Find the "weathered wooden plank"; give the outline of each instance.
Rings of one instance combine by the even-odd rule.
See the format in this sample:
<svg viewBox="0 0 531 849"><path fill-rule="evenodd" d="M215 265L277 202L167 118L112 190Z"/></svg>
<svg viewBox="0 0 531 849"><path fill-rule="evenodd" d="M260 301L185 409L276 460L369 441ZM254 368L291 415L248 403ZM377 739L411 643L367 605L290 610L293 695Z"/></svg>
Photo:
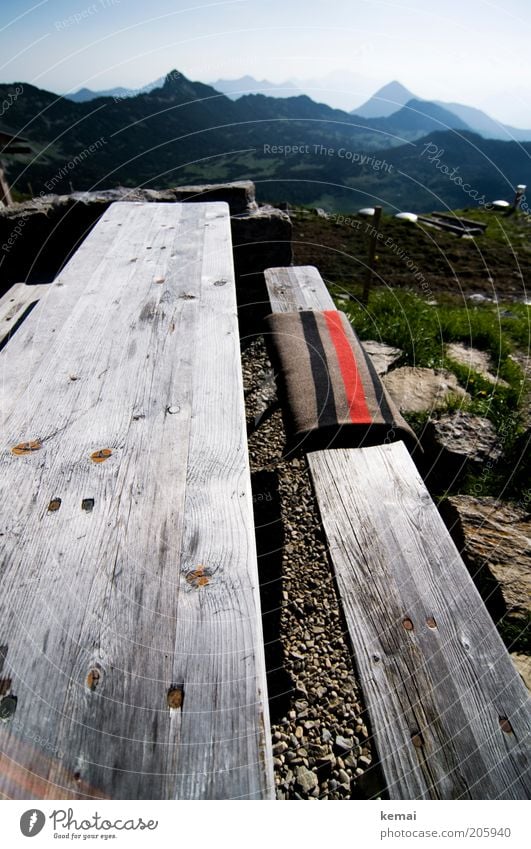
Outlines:
<svg viewBox="0 0 531 849"><path fill-rule="evenodd" d="M28 403L27 390L31 375L45 357L54 339L80 297L86 293L87 286L98 281L98 275L106 274L107 285L111 286L115 276L123 265L124 257L133 258L140 251L145 251L145 234L141 226L129 227L127 221L132 220L134 204L127 204L128 216L126 210L118 210L113 204L98 222L98 230L90 233L53 283L46 286L49 290L39 303L38 312L31 321L25 321L0 354L0 426L19 399Z"/></svg>
<svg viewBox="0 0 531 849"><path fill-rule="evenodd" d="M391 798L528 799L530 792L529 753L531 718L529 696L444 525L403 443L362 449L321 451L309 455L310 468L376 743Z"/></svg>
<svg viewBox="0 0 531 849"><path fill-rule="evenodd" d="M44 297L51 287L47 284L28 285L24 283L16 283L9 290L0 300L0 346L4 345L14 330L24 317Z"/></svg>
<svg viewBox="0 0 531 849"><path fill-rule="evenodd" d="M286 312L300 310L334 310L335 306L331 296L317 269L312 266L300 266L298 267L272 268L265 271L265 279L271 305L272 312Z"/></svg>
<svg viewBox="0 0 531 849"><path fill-rule="evenodd" d="M105 243L110 223L124 225L115 251L93 269L41 361L35 362L25 393L6 415L1 456L4 550L1 575L0 645L4 647L4 677L17 701L14 716L0 726L0 792L16 798L272 798L273 787L256 557L247 450L228 206L214 204L115 204L104 229L99 223L91 235L93 252L97 252L99 233ZM11 447L34 438L43 447L26 455L12 454ZM70 268L61 275L64 288L79 285ZM113 452L100 463L90 459L101 448ZM26 321L36 334L37 314Z"/></svg>

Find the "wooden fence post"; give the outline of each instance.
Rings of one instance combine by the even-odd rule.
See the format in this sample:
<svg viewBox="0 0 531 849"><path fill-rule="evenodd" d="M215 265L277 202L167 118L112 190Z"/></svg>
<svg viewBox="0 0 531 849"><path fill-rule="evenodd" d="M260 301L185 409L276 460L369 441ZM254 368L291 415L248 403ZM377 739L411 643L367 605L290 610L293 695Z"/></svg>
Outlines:
<svg viewBox="0 0 531 849"><path fill-rule="evenodd" d="M381 219L382 209L381 205L374 208L373 224L370 235L369 251L367 272L362 295L362 303L367 304L368 302L374 269L376 253L376 246L378 238Z"/></svg>
<svg viewBox="0 0 531 849"><path fill-rule="evenodd" d="M0 204L5 204L3 205L8 206L13 203L10 191L9 185L5 177L3 168L0 166Z"/></svg>

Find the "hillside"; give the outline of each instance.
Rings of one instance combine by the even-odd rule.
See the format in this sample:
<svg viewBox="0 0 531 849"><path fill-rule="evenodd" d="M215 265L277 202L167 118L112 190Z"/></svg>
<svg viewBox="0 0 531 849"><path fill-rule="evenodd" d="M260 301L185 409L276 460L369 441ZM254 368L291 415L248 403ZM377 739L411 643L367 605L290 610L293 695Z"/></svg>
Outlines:
<svg viewBox="0 0 531 849"><path fill-rule="evenodd" d="M118 101L102 97L80 104L26 84L23 96L15 99L3 119L1 129L18 133L31 140L36 154L33 159L13 156L5 166L14 191L26 193L28 180L34 192L67 192L71 182L76 190L119 185L157 187L194 182L252 179L261 185L262 198L323 206L331 210L352 210L376 201L391 209L430 210L434 205L454 208L485 195L487 199L511 197L514 184L528 181L530 145L485 140L466 131L466 124L455 117L456 132L431 132L447 125L448 117L443 108L415 101L387 118L363 119L318 103L305 96L278 98L250 94L235 101L174 71L170 73L160 88ZM456 169L470 190L468 197L456 180L449 177L446 169ZM0 100L7 98L15 85L0 87Z"/></svg>
<svg viewBox="0 0 531 849"><path fill-rule="evenodd" d="M375 285L394 290L398 288L412 289L429 298L454 296L461 301L471 295L481 295L485 298L522 301L531 299L531 220L526 216L509 218L493 213L464 209L455 212L488 224L484 235L472 240L457 238L451 233L439 231L423 225L411 225L384 214L381 227L382 240L378 243ZM372 225L372 219L357 215L321 217L308 210L297 209L292 212L293 227L294 265L316 265L329 284L358 297L365 278L365 268Z"/></svg>

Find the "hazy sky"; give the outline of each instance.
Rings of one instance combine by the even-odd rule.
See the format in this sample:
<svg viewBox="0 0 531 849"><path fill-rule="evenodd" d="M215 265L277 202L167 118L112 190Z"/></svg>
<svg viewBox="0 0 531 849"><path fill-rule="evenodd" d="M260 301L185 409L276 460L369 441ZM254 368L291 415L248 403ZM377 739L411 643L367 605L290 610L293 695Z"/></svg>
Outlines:
<svg viewBox="0 0 531 849"><path fill-rule="evenodd" d="M0 0L0 81L26 81L56 92L74 91L83 86L99 89L117 86L138 87L176 68L190 78L205 81L249 75L278 82L287 78L320 79L338 70L345 73L332 76L328 86L343 89L338 96L346 107L354 108L378 87L396 78L420 97L465 103L488 110L494 117L517 126L531 127L531 0L315 0L232 0L206 3L199 0L25 0ZM315 99L329 101L334 93L315 90ZM341 77L347 82L341 86L335 81Z"/></svg>

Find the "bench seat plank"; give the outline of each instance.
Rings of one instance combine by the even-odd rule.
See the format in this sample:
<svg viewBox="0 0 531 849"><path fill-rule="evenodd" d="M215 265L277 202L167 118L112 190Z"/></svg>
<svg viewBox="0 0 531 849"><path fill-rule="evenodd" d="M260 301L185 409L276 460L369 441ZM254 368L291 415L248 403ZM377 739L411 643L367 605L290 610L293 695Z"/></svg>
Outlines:
<svg viewBox="0 0 531 849"><path fill-rule="evenodd" d="M301 310L334 310L335 306L331 296L317 269L312 266L297 266L295 267L273 268L265 270L265 279L271 305L271 312L287 312Z"/></svg>
<svg viewBox="0 0 531 849"><path fill-rule="evenodd" d="M403 443L353 450L329 450L309 454L308 460L379 756L391 799L522 799L530 796L529 756L531 737L531 714L529 696L454 544Z"/></svg>
<svg viewBox="0 0 531 849"><path fill-rule="evenodd" d="M0 725L0 792L10 798L138 798L159 799L270 798L274 795L252 505L247 450L229 213L226 204L127 204L115 204L89 237L94 260L84 281L79 280L80 263L73 260L60 276L64 291L73 290L69 305L55 320L53 336L41 329L39 310L28 317L4 367L9 378L33 362L24 393L7 410L2 433L1 470L3 552L1 571L0 636L4 714L9 698L17 710ZM43 446L27 454L12 454L12 446L34 440ZM46 357L32 357L31 335L39 346L46 340ZM114 232L116 250L107 254L109 231ZM57 286L42 307L63 296Z"/></svg>

